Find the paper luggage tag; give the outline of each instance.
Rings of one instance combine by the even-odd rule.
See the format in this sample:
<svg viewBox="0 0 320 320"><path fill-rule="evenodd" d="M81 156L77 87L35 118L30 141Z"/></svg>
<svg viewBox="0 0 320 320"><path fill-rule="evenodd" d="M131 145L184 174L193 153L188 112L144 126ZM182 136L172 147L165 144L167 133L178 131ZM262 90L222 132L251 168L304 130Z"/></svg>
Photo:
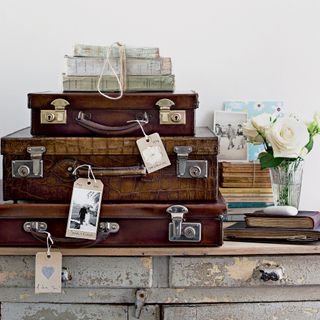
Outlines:
<svg viewBox="0 0 320 320"><path fill-rule="evenodd" d="M141 155L148 173L151 173L171 165L170 161L161 139L158 133L154 133L137 140L136 142Z"/></svg>
<svg viewBox="0 0 320 320"><path fill-rule="evenodd" d="M35 294L42 293L61 293L61 282L62 260L62 256L61 252L51 252L49 256L48 256L47 252L39 252L36 254L35 271Z"/></svg>
<svg viewBox="0 0 320 320"><path fill-rule="evenodd" d="M101 180L84 178L78 178L74 183L70 207L66 233L66 237L79 238L92 240L96 240L101 204L103 189L103 184Z"/></svg>

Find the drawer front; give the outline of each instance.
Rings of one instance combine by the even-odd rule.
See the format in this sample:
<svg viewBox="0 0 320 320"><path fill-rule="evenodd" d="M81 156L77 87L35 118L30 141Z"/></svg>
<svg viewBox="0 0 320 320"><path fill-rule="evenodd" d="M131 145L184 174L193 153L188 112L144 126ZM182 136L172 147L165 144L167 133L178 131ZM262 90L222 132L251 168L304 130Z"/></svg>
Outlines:
<svg viewBox="0 0 320 320"><path fill-rule="evenodd" d="M81 288L108 288L112 287L117 288L126 288L151 287L152 283L152 258L144 257L143 258L137 257L63 257L62 265L68 269L73 279L67 283L64 287ZM11 287L30 288L34 287L35 257L29 256L0 256L0 287L5 288Z"/></svg>
<svg viewBox="0 0 320 320"><path fill-rule="evenodd" d="M294 320L316 320L320 319L320 302L306 302L274 303L268 304L264 303L232 304L223 304L200 306L193 305L172 307L167 305L163 309L163 320L183 319L184 320L217 320L226 319L231 320L248 319L271 320L269 319Z"/></svg>
<svg viewBox="0 0 320 320"><path fill-rule="evenodd" d="M135 314L135 306L86 304L88 305L80 304L69 304L31 303L3 303L1 309L1 320L32 320L36 319L57 320L76 320L80 319L93 320L132 320L136 319ZM160 320L160 309L158 305L144 306L140 315L140 319L147 320Z"/></svg>
<svg viewBox="0 0 320 320"><path fill-rule="evenodd" d="M241 257L174 257L170 258L169 269L170 278L169 282L171 287L179 288L188 287L238 287L243 286L248 287L271 286L288 285L286 286L301 285L316 285L320 284L320 273L318 272L320 263L320 256L296 256L263 256Z"/></svg>

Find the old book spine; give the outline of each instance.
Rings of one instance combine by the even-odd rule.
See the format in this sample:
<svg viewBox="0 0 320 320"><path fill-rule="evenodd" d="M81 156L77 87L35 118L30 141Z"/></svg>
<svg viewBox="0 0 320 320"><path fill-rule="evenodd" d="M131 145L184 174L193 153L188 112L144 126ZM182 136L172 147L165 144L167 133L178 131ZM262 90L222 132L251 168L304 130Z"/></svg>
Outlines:
<svg viewBox="0 0 320 320"><path fill-rule="evenodd" d="M127 75L167 75L171 74L172 69L171 64L171 58L155 58L153 59L127 59L126 64L126 71ZM104 64L105 60L104 58L94 57L75 57L65 56L66 68L66 75L76 75L80 76L85 75L100 75ZM110 62L116 73L120 75L120 63L119 59L110 59ZM109 64L106 64L104 71L104 75L113 75L112 71Z"/></svg>
<svg viewBox="0 0 320 320"><path fill-rule="evenodd" d="M101 57L105 57L108 51L108 47L106 46L87 45L83 44L76 44L74 47L74 56L86 56ZM126 47L125 50L127 58L155 58L159 57L159 48L151 47ZM112 57L119 57L119 52L118 48L113 48L111 54Z"/></svg>
<svg viewBox="0 0 320 320"><path fill-rule="evenodd" d="M175 84L175 80L174 75L167 75L163 76L162 75L158 76L127 76L127 92L142 91L174 91ZM97 90L98 76L63 76L63 91L89 91L96 92ZM104 76L101 81L100 86L101 91L107 91L114 92L119 91L119 86L117 80L112 76Z"/></svg>
<svg viewBox="0 0 320 320"><path fill-rule="evenodd" d="M272 194L272 188L248 188L226 188L220 187L219 189L222 194Z"/></svg>
<svg viewBox="0 0 320 320"><path fill-rule="evenodd" d="M269 171L265 170L267 171L252 172L228 172L222 171L222 176L227 178L228 177L241 177L239 178L246 177L244 178L251 177L249 178L258 177L270 177Z"/></svg>
<svg viewBox="0 0 320 320"><path fill-rule="evenodd" d="M271 183L254 182L250 183L246 182L247 183L241 182L221 182L221 187L232 188L238 188L236 187L242 188L249 187L249 186L253 187L262 188L269 188L271 187Z"/></svg>

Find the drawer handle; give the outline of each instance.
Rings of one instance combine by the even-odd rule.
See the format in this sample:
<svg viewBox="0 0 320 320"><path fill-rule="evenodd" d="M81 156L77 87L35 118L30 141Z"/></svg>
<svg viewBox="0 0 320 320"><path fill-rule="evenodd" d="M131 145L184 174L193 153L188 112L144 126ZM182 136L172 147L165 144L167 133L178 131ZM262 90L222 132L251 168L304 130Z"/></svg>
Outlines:
<svg viewBox="0 0 320 320"><path fill-rule="evenodd" d="M260 279L264 281L264 282L271 281L279 281L283 279L284 277L283 267L278 267L272 266L274 267L265 267L259 268L260 275Z"/></svg>

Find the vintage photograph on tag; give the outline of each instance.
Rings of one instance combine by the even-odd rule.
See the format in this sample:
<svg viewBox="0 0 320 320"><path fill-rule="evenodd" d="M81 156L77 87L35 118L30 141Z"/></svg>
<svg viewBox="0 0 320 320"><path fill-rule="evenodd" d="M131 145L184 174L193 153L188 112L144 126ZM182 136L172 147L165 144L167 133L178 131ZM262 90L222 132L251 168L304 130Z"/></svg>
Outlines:
<svg viewBox="0 0 320 320"><path fill-rule="evenodd" d="M42 293L61 293L61 282L62 260L62 256L61 252L51 252L49 257L47 252L39 252L36 254L35 269L35 294Z"/></svg>
<svg viewBox="0 0 320 320"><path fill-rule="evenodd" d="M103 190L103 183L99 180L79 178L74 183L70 207L66 233L66 237L79 238L92 240L96 240L102 196Z"/></svg>
<svg viewBox="0 0 320 320"><path fill-rule="evenodd" d="M143 160L148 173L151 173L161 169L170 165L171 165L170 161L161 139L158 133L154 133L146 137L136 140L137 145Z"/></svg>

